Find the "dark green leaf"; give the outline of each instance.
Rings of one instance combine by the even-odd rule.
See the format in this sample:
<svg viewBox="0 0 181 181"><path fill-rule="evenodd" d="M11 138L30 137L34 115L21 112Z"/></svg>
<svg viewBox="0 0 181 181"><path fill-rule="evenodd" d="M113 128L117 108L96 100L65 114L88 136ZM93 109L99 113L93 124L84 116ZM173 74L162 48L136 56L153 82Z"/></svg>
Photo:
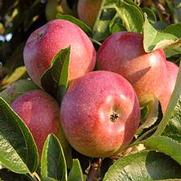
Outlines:
<svg viewBox="0 0 181 181"><path fill-rule="evenodd" d="M166 27L163 32L172 34L179 38L181 38L181 23L177 23L179 24L172 24Z"/></svg>
<svg viewBox="0 0 181 181"><path fill-rule="evenodd" d="M120 0L117 4L116 9L119 15L122 20L124 27L128 30L126 31L133 32L141 32L144 20L143 12L141 10L137 5L132 2L128 0L127 1L123 0Z"/></svg>
<svg viewBox="0 0 181 181"><path fill-rule="evenodd" d="M115 6L115 0L110 1L108 0L102 0L101 7L96 20L93 29L93 39L100 41L104 39L108 36L110 35L109 26L110 23L114 17L116 13ZM111 6L108 5L112 4L111 5Z"/></svg>
<svg viewBox="0 0 181 181"><path fill-rule="evenodd" d="M153 10L149 8L145 7L141 9L143 10L142 11L147 14L149 22L150 21L151 22L155 22L157 20L156 17L156 16Z"/></svg>
<svg viewBox="0 0 181 181"><path fill-rule="evenodd" d="M58 19L62 19L67 20L77 25L78 26L86 33L90 36L92 35L92 31L91 28L82 21L81 20L74 17L75 16L68 15L64 15L58 14L57 17Z"/></svg>
<svg viewBox="0 0 181 181"><path fill-rule="evenodd" d="M50 67L43 75L41 79L41 82L42 86L46 91L59 100L61 100L66 91L68 84L68 70L70 58L70 47L65 49L60 50L56 56L54 58Z"/></svg>
<svg viewBox="0 0 181 181"><path fill-rule="evenodd" d="M67 168L65 159L64 155L63 150L59 141L56 137L56 136L52 134L48 136L44 144L41 161L41 174L42 178L46 180L47 178L60 180L65 181L67 181Z"/></svg>
<svg viewBox="0 0 181 181"><path fill-rule="evenodd" d="M145 151L123 157L118 160L110 167L103 180L106 181L150 181L162 179L181 178L181 171L180 173L181 166L176 162L169 157L161 153L150 151Z"/></svg>
<svg viewBox="0 0 181 181"><path fill-rule="evenodd" d="M0 150L0 161L3 165L4 166L10 170L17 173L27 173L31 171L32 172L36 170L38 165L38 154L36 146L32 136L30 132L26 126L23 122L4 100L0 97Z"/></svg>
<svg viewBox="0 0 181 181"><path fill-rule="evenodd" d="M83 175L80 163L78 159L74 159L76 160L73 160L73 165L68 177L68 181L84 181Z"/></svg>
<svg viewBox="0 0 181 181"><path fill-rule="evenodd" d="M181 143L177 142L179 141L174 140L171 138L164 136L152 136L144 141L143 142L145 146L168 155L176 161L181 165L181 153L180 155L181 147Z"/></svg>

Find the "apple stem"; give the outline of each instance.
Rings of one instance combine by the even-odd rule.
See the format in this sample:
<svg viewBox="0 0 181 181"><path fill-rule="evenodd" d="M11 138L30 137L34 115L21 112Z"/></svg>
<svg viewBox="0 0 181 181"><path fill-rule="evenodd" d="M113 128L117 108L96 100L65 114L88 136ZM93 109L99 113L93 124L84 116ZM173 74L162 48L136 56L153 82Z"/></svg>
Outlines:
<svg viewBox="0 0 181 181"><path fill-rule="evenodd" d="M102 161L102 159L100 158L96 158L96 160L95 158L91 164L91 166L88 173L87 180L88 181L97 181L98 179L99 174Z"/></svg>

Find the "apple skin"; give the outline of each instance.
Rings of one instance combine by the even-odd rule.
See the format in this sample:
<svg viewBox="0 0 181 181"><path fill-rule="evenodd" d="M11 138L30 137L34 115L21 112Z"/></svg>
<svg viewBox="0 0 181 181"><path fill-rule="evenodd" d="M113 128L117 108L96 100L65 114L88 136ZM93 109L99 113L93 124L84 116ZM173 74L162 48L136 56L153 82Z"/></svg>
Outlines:
<svg viewBox="0 0 181 181"><path fill-rule="evenodd" d="M102 44L99 49L97 55L97 67L98 69L112 71L120 74L120 72L123 76L127 73L122 72L122 70L127 62L141 55L145 54L145 52L143 46L143 37L142 35L138 33L128 32L117 32L108 37Z"/></svg>
<svg viewBox="0 0 181 181"><path fill-rule="evenodd" d="M85 23L91 27L93 27L94 24L100 8L102 0L79 0L77 6L77 10L79 18L85 22Z"/></svg>
<svg viewBox="0 0 181 181"><path fill-rule="evenodd" d="M97 58L97 68L100 70L106 70L118 73L126 78L133 86L138 96L139 100L141 100L143 96L150 95L150 94L158 98L164 97L166 93L164 92L166 82L163 81L167 78L167 73L166 58L164 53L162 49L158 49L150 53L145 53L143 47L143 40L142 35L137 33L125 32L119 32L112 35L105 40L98 51ZM165 105L161 105L164 112ZM161 103L167 105L166 101Z"/></svg>
<svg viewBox="0 0 181 181"><path fill-rule="evenodd" d="M23 54L25 66L29 75L38 86L42 86L40 80L43 73L50 67L52 60L60 50L71 46L70 62L69 69L69 81L73 80L82 76L93 69L95 65L96 53L92 43L87 35L76 25L68 21L64 20L60 20L56 19L58 20L53 20L44 25L33 32L28 39L25 45Z"/></svg>
<svg viewBox="0 0 181 181"><path fill-rule="evenodd" d="M167 108L170 98L174 89L178 73L179 69L179 67L175 64L169 61L166 62L167 70L167 78L165 83L165 87L163 91L165 93L161 95L159 99L160 99L161 104L163 112L165 112Z"/></svg>
<svg viewBox="0 0 181 181"><path fill-rule="evenodd" d="M89 73L82 77L74 81L70 86L68 90L63 99L61 106L61 124L63 128L65 135L67 139L74 149L83 154L87 156L94 157L108 157L113 155L119 152L120 148L128 144L132 139L138 127L140 119L140 112L138 100L134 90L128 81L124 78L118 74L112 72L106 71L95 71Z"/></svg>
<svg viewBox="0 0 181 181"><path fill-rule="evenodd" d="M59 118L60 120L59 113L59 107L56 101L50 96L45 92L41 90L33 90L27 92L20 96L19 96L13 101L11 105L12 109L16 112L25 123L30 130L35 141L40 155L42 151L43 145L48 135L49 134L53 133L59 138L61 143L65 150L66 147L67 149L67 145L66 140L62 131L61 128Z"/></svg>

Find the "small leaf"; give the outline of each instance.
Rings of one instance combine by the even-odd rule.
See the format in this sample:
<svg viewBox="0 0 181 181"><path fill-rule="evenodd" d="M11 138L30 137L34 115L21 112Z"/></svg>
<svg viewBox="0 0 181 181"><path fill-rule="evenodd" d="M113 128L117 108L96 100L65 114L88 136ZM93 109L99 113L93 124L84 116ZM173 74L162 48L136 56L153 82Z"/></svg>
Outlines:
<svg viewBox="0 0 181 181"><path fill-rule="evenodd" d="M180 45L181 47L181 42L180 33L175 29L179 27L180 30L178 31L181 31L181 26L176 25L178 26L170 25L169 27L162 31L157 31L149 22L146 16L145 17L145 22L143 27L144 37L144 48L146 52L149 52L156 49L160 48L164 49L165 52L167 57L169 57L177 54L181 54L181 50Z"/></svg>
<svg viewBox="0 0 181 181"><path fill-rule="evenodd" d="M128 30L126 31L133 32L141 32L144 20L143 12L141 10L136 4L128 0L127 1L123 0L120 0L117 4L116 9L119 15L122 20L124 27Z"/></svg>
<svg viewBox="0 0 181 181"><path fill-rule="evenodd" d="M144 48L146 52L150 52L151 51L155 48L158 43L160 44L162 43L163 45L158 47L166 46L166 44L170 44L174 42L174 41L178 39L177 38L176 36L169 33L165 33L159 32L150 24L146 16L145 15L145 20L143 28L144 40Z"/></svg>
<svg viewBox="0 0 181 181"><path fill-rule="evenodd" d="M48 136L44 144L41 160L41 174L42 178L46 180L47 178L60 180L65 181L67 181L67 170L66 161L64 156L63 149L59 141L56 137L56 136L52 134Z"/></svg>
<svg viewBox="0 0 181 181"><path fill-rule="evenodd" d="M138 153L129 155L119 159L110 167L103 180L104 181L150 181L163 179L180 178L181 178L181 171L180 173L181 166L176 162L169 157L161 153L150 151L143 151Z"/></svg>
<svg viewBox="0 0 181 181"><path fill-rule="evenodd" d="M68 177L68 181L84 181L84 179L80 163L78 159L74 159L73 161L73 165Z"/></svg>
<svg viewBox="0 0 181 181"><path fill-rule="evenodd" d="M145 146L158 151L170 156L172 158L176 161L181 165L181 156L180 152L181 148L181 143L177 142L179 141L174 140L171 138L164 136L152 136L149 138L142 142Z"/></svg>
<svg viewBox="0 0 181 181"><path fill-rule="evenodd" d="M23 122L18 116L0 96L0 150L0 160L1 164L10 170L16 173L27 173L32 172L36 170L38 165L38 154L36 146L33 138L30 132L26 126Z"/></svg>
<svg viewBox="0 0 181 181"><path fill-rule="evenodd" d="M152 9L145 7L141 9L143 10L142 11L147 14L148 18L149 21L152 22L156 22L157 20L155 13Z"/></svg>
<svg viewBox="0 0 181 181"><path fill-rule="evenodd" d="M11 104L17 97L30 90L38 89L38 88L31 80L23 79L21 80L19 80L9 85L6 89L1 92L0 93L0 97L1 97L9 104Z"/></svg>
<svg viewBox="0 0 181 181"><path fill-rule="evenodd" d="M92 35L92 31L90 27L82 21L81 20L74 17L75 16L67 15L63 15L59 14L56 16L58 19L62 19L67 20L77 25L78 26L86 33L90 36Z"/></svg>
<svg viewBox="0 0 181 181"><path fill-rule="evenodd" d="M151 96L146 95L146 96L141 97L140 100L140 104L142 107L141 113L142 113L141 119L141 123L142 123L138 129L137 132L137 134L140 134L143 130L143 129L151 127L157 120L158 119L159 109L159 104L158 99L155 98L157 97Z"/></svg>
<svg viewBox="0 0 181 181"><path fill-rule="evenodd" d="M27 69L23 66L16 68L12 74L11 75L7 75L2 81L1 84L3 87L4 88L9 84L10 84L21 78L24 74L25 76L26 70Z"/></svg>
<svg viewBox="0 0 181 181"><path fill-rule="evenodd" d="M97 17L95 23L93 27L93 39L99 41L103 40L110 35L109 26L110 23L114 17L116 13L115 6L115 0L112 0L111 2L107 0L102 0L101 6ZM108 5L111 4L111 6Z"/></svg>
<svg viewBox="0 0 181 181"><path fill-rule="evenodd" d="M59 100L61 100L66 91L68 84L68 70L70 58L70 47L65 49L60 50L56 56L54 58L50 67L43 75L41 79L41 83L43 88L54 97L58 99Z"/></svg>

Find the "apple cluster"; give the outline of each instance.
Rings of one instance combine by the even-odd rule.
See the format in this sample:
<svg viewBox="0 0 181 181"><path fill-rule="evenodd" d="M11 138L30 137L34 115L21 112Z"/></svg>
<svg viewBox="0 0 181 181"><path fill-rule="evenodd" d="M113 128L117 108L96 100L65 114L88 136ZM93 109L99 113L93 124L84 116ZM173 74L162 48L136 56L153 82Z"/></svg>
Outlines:
<svg viewBox="0 0 181 181"><path fill-rule="evenodd" d="M166 60L166 58L162 49L158 49L150 53L145 52L143 46L143 37L140 33L126 32L122 32L114 33L103 42L97 52L89 38L78 26L66 20L60 20L56 19L49 22L32 33L28 39L24 48L24 62L30 78L41 88L28 91L16 98L12 103L12 107L22 119L29 128L35 140L40 154L42 150L43 144L48 134L53 133L59 137L62 144L65 144L65 138L75 150L85 155L92 157L108 157L116 154L125 146L131 142L140 123L140 105L139 100L144 96L151 95L155 97L160 101L163 113L165 112L171 95L174 88L178 71L178 67L174 64ZM57 101L43 90L41 83L41 77L51 65L53 59L60 50L71 46L70 61L68 72L69 87L61 103Z"/></svg>

